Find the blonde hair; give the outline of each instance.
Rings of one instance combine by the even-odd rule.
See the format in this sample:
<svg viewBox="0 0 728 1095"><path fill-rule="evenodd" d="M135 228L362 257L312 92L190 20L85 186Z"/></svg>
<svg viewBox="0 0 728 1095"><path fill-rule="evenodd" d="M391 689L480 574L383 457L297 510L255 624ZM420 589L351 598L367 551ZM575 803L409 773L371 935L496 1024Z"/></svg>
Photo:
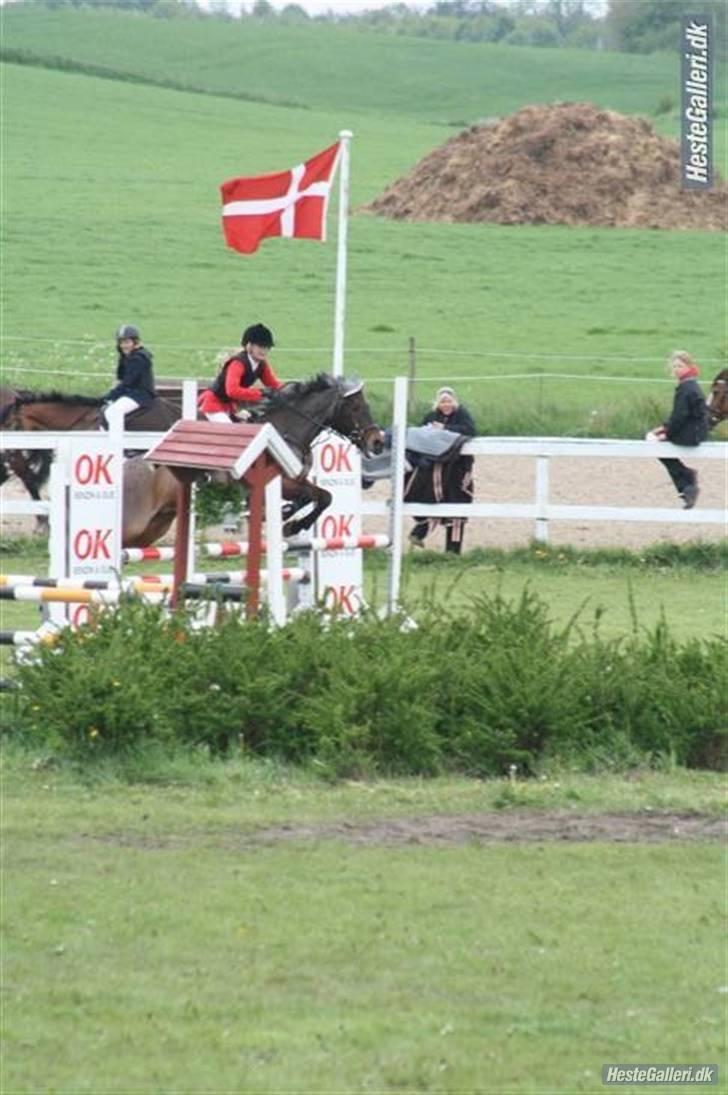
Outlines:
<svg viewBox="0 0 728 1095"><path fill-rule="evenodd" d="M437 391L433 405L433 409L437 409L439 405L441 398L445 395L449 396L456 407L459 407L459 401L454 389L448 386L443 386Z"/></svg>
<svg viewBox="0 0 728 1095"><path fill-rule="evenodd" d="M686 351L682 350L675 350L671 355L669 361L670 367L681 366L695 366L698 364L691 355Z"/></svg>

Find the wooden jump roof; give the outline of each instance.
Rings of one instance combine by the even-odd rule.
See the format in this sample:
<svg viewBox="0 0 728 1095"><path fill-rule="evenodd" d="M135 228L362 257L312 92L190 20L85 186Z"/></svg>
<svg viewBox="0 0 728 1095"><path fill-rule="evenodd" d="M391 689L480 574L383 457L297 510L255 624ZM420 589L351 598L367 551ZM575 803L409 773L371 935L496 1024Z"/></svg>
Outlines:
<svg viewBox="0 0 728 1095"><path fill-rule="evenodd" d="M303 471L300 459L271 424L227 423L181 419L144 455L144 459L153 463L181 469L218 471L226 473L238 480L263 453L268 454L288 477L296 477Z"/></svg>

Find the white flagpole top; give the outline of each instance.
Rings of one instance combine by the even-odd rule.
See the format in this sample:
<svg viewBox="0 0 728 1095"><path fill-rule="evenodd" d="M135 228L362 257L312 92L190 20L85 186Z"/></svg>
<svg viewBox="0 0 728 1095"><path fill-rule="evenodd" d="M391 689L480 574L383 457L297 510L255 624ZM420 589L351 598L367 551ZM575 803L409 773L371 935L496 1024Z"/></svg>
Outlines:
<svg viewBox="0 0 728 1095"><path fill-rule="evenodd" d="M339 137L343 139L351 139L353 136L353 131L347 129L339 131Z"/></svg>

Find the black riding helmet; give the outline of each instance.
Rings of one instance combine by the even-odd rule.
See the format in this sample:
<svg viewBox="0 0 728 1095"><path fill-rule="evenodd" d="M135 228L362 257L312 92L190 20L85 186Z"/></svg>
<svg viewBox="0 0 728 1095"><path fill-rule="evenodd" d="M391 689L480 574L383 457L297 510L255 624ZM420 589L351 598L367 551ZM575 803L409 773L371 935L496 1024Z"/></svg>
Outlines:
<svg viewBox="0 0 728 1095"><path fill-rule="evenodd" d="M267 349L269 349L274 346L274 339L271 330L261 323L250 326L244 330L241 339L241 345L244 346L249 342Z"/></svg>
<svg viewBox="0 0 728 1095"><path fill-rule="evenodd" d="M139 330L135 325L125 324L119 327L116 337L117 343L124 339L133 339L139 341L141 338Z"/></svg>

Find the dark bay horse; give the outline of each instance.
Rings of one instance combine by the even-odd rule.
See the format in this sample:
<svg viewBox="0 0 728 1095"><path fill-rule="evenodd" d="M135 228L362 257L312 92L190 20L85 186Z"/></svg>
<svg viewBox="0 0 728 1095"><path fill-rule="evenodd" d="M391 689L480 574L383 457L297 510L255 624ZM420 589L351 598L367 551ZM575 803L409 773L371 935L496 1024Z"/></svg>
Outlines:
<svg viewBox="0 0 728 1095"><path fill-rule="evenodd" d="M365 453L379 452L382 446L382 434L372 417L358 381L338 379L322 373L311 380L291 383L272 395L256 420L273 424L304 462L304 474L297 480L282 480L283 497L293 505L284 527L284 535L290 536L310 527L331 502L331 493L306 479L311 460L311 445L322 430L331 429L349 439ZM153 466L139 457L125 461L122 541L124 547L149 546L167 532L175 517L177 481L167 468ZM0 421L5 430L33 430L94 429L98 424L101 401L87 396L72 396L59 393L21 393L2 414ZM154 423L150 412L136 412L126 418L126 428L146 431L165 430L181 416L178 403L163 401L165 421ZM295 517L306 506L305 516Z"/></svg>
<svg viewBox="0 0 728 1095"><path fill-rule="evenodd" d="M728 368L720 371L713 380L707 402L710 429L712 429L728 417Z"/></svg>

